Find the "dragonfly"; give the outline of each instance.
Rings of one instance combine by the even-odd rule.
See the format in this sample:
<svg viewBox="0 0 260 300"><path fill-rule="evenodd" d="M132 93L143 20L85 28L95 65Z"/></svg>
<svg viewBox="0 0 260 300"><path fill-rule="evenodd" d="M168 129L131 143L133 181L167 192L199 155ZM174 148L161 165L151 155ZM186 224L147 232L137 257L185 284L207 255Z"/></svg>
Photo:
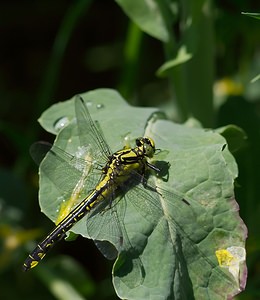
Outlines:
<svg viewBox="0 0 260 300"><path fill-rule="evenodd" d="M145 173L148 168L158 173L161 170L147 161L147 158L152 158L156 150L154 140L148 137L141 137L136 139L136 146L132 148L126 146L122 149L114 153L107 156L107 162L101 169L101 179L89 194L66 216L58 224L36 248L29 254L23 265L24 272L36 266L44 257L47 253L56 243L64 238L69 230L98 204L105 199L109 199L108 203L111 206L116 194L120 193L119 189L126 185L134 176L138 176L138 180L145 181ZM100 148L102 153L111 153L109 148L106 143L100 130L92 119L83 99L80 97L75 100L75 109L78 122L84 121L84 130L89 131L92 136L92 144ZM48 150L48 154L51 159L57 161L57 157L65 162L73 160L73 157L56 147L51 147L47 144L36 144L31 152L40 153L36 149L40 146L45 154ZM81 191L73 190L74 196ZM90 165L85 160L81 164ZM48 176L52 175L47 171ZM76 159L76 164L80 161Z"/></svg>
<svg viewBox="0 0 260 300"><path fill-rule="evenodd" d="M39 243L26 259L23 265L23 270L27 271L37 266L47 253L56 243L65 238L70 230L75 230L80 222L84 222L87 231L105 257L113 260L119 253L126 265L130 265L134 275L134 286L140 285L143 281L145 274L145 268L140 257L147 241L138 235L134 236L129 230L126 224L128 206L132 205L147 222L147 236L151 235L158 230L174 250L175 244L180 246L180 239L190 254L192 265L194 261L193 257L199 256L204 258L196 263L201 269L205 269L205 274L201 275L202 281L209 276L209 272L214 268L218 277L233 285L233 279L217 268L217 263L208 258L200 249L192 238L193 224L197 222L196 206L193 202L192 209L189 202L183 195L166 191L148 182L149 175L160 175L162 169L155 163L150 163L159 150L155 146L154 140L150 137L140 137L136 139L135 147L126 146L113 153L108 145L98 122L93 121L86 104L80 96L76 96L75 104L76 127L81 146L77 154L71 154L54 145L44 144L36 144L32 147L31 154L39 164L42 160L41 167L42 174L48 177L63 195L66 203L67 198L79 201L69 212L58 218L57 224L44 240ZM183 262L183 255L179 246L174 251L179 260ZM61 176L58 178L53 175L54 168L59 168ZM187 224L184 229L181 224L184 219ZM204 238L202 228L200 239ZM174 218L168 213L173 212ZM138 226L139 219L134 225ZM164 232L168 232L167 237Z"/></svg>

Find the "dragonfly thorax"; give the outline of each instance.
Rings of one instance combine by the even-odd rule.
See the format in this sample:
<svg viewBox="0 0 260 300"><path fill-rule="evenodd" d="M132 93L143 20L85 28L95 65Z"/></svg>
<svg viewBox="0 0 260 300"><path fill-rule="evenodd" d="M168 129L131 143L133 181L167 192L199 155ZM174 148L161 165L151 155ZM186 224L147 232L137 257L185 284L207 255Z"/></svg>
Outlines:
<svg viewBox="0 0 260 300"><path fill-rule="evenodd" d="M147 163L146 157L151 158L154 154L155 150L155 146L154 141L150 138L145 137L141 137L136 140L136 148L124 148L116 152L111 155L109 160L106 165L102 170L105 175L104 180L108 182L112 180L115 185L120 184L128 180L132 176L133 172L137 172L143 176L146 169Z"/></svg>

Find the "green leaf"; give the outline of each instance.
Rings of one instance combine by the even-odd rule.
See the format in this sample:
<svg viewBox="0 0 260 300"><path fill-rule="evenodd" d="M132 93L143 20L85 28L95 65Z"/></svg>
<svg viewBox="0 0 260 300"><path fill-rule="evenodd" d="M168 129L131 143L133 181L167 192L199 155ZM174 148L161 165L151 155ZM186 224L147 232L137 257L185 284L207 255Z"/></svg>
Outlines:
<svg viewBox="0 0 260 300"><path fill-rule="evenodd" d="M258 74L258 75L254 77L251 81L251 83L255 83L256 81L260 80L260 74Z"/></svg>
<svg viewBox="0 0 260 300"><path fill-rule="evenodd" d="M157 39L163 42L167 42L169 38L169 34L164 22L158 3L154 0L115 0L121 7L129 18L139 26L143 31Z"/></svg>
<svg viewBox="0 0 260 300"><path fill-rule="evenodd" d="M164 77L167 76L167 73L170 69L175 67L188 61L192 58L192 54L187 52L187 50L185 46L182 46L179 50L177 54L176 58L166 62L157 70L156 75L160 77Z"/></svg>
<svg viewBox="0 0 260 300"><path fill-rule="evenodd" d="M122 199L114 200L112 207L99 213L94 211L73 226L72 231L83 236L102 241L109 241L119 253L113 269L113 280L116 292L121 299L193 299L223 299L236 294L244 288L246 280L245 256L235 254L244 252L246 233L246 228L238 213L237 205L234 199L233 184L237 174L237 166L234 159L225 146L226 142L222 136L215 132L198 128L192 128L152 117L156 109L131 107L113 90L99 89L81 95L87 104L93 119L98 121L108 143L113 151L120 149L128 142L140 136L147 136L153 138L159 150L152 162L162 170L160 176L151 175L147 184L153 188L144 188L142 184L134 184ZM66 202L81 175L78 168L73 168L72 163L65 166L57 164L47 156L40 167L40 202L42 210L51 220L56 220L60 205ZM62 117L68 118L68 124L58 134L55 145L72 154L78 152L80 144L74 113L74 99L53 106L42 115L41 122L49 131L54 131L53 124ZM93 171L86 181L81 193L84 198L100 179L100 171L96 177ZM101 243L99 247L103 253L111 251L107 244ZM50 172L48 177L43 171L49 168ZM96 154L93 154L93 159L99 159ZM86 123L86 133L90 130Z"/></svg>
<svg viewBox="0 0 260 300"><path fill-rule="evenodd" d="M228 125L217 129L216 132L217 132L223 136L226 140L228 144L229 150L232 153L234 153L240 149L244 146L245 146L247 138L246 134L242 129L235 125Z"/></svg>
<svg viewBox="0 0 260 300"><path fill-rule="evenodd" d="M258 19L260 19L260 13L256 13L242 12L243 15L244 13L244 15Z"/></svg>

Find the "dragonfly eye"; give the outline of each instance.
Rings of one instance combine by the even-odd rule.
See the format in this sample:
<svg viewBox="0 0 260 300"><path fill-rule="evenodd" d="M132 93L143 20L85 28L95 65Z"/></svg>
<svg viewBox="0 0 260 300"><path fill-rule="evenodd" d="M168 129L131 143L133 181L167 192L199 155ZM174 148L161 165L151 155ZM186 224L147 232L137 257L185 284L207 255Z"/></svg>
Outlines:
<svg viewBox="0 0 260 300"><path fill-rule="evenodd" d="M142 146L143 142L142 143L143 138L137 138L136 141L136 146L138 147Z"/></svg>
<svg viewBox="0 0 260 300"><path fill-rule="evenodd" d="M150 158L154 155L155 151L155 144L153 140L154 139L148 138L141 138L143 139L139 142L143 145L143 151L144 155Z"/></svg>

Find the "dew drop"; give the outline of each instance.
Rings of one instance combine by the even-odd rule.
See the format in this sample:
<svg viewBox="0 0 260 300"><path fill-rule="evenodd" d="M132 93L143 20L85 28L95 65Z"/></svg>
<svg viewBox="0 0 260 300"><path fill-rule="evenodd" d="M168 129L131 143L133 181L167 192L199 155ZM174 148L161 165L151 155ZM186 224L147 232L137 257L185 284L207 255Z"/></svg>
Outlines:
<svg viewBox="0 0 260 300"><path fill-rule="evenodd" d="M100 103L96 105L97 110L98 109L100 109L104 108L104 104L100 104Z"/></svg>
<svg viewBox="0 0 260 300"><path fill-rule="evenodd" d="M56 131L58 132L66 126L68 125L69 121L68 117L62 117L58 119L54 122L53 126L55 130Z"/></svg>

